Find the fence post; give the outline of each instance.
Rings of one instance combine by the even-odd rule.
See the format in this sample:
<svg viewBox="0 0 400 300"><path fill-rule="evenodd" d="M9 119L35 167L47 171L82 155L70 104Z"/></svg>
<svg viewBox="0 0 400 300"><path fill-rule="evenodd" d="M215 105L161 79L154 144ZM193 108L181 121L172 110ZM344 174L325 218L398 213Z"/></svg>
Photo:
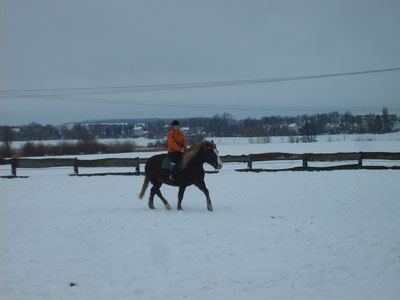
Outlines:
<svg viewBox="0 0 400 300"><path fill-rule="evenodd" d="M358 166L361 167L362 167L362 159L363 155L361 151L359 154L358 162Z"/></svg>
<svg viewBox="0 0 400 300"><path fill-rule="evenodd" d="M247 163L248 168L251 169L252 169L252 162L251 153L249 156L249 161Z"/></svg>
<svg viewBox="0 0 400 300"><path fill-rule="evenodd" d="M307 168L308 166L307 155L306 154L303 156L302 165L303 168Z"/></svg>
<svg viewBox="0 0 400 300"><path fill-rule="evenodd" d="M12 176L16 177L17 175L17 158L14 157L11 162L11 168Z"/></svg>
<svg viewBox="0 0 400 300"><path fill-rule="evenodd" d="M78 160L79 159L75 158L74 167L73 165L74 170L74 174L79 175Z"/></svg>
<svg viewBox="0 0 400 300"><path fill-rule="evenodd" d="M140 173L140 159L141 158L137 157L137 161L136 170L137 173Z"/></svg>

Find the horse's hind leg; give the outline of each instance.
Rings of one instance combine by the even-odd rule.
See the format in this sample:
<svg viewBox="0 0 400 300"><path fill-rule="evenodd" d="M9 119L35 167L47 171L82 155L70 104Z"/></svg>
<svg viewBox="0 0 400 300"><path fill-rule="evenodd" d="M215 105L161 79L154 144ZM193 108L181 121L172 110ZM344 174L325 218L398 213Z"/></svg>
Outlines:
<svg viewBox="0 0 400 300"><path fill-rule="evenodd" d="M157 196L161 199L164 205L167 210L171 210L171 207L167 200L165 199L161 193L160 188L159 186L156 192Z"/></svg>
<svg viewBox="0 0 400 300"><path fill-rule="evenodd" d="M156 193L157 188L153 185L153 187L151 189L148 205L150 209L154 209L155 208L154 205L154 196Z"/></svg>
<svg viewBox="0 0 400 300"><path fill-rule="evenodd" d="M157 195L162 201L166 209L170 211L171 207L167 200L162 195L160 190L161 184L154 184L151 190L149 201L149 208L154 209L154 196Z"/></svg>
<svg viewBox="0 0 400 300"><path fill-rule="evenodd" d="M178 196L178 202L177 209L179 210L183 210L182 205L183 196L186 188L185 186L180 186Z"/></svg>

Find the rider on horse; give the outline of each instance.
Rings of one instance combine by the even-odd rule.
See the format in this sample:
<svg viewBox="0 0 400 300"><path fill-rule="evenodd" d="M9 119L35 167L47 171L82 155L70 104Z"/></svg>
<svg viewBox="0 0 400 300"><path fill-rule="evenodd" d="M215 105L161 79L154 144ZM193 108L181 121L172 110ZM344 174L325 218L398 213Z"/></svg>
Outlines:
<svg viewBox="0 0 400 300"><path fill-rule="evenodd" d="M175 169L177 162L179 158L187 149L187 144L186 139L183 133L180 129L179 123L176 119L172 123L172 130L169 132L168 137L168 155L171 161L170 166L170 179L173 180L175 179Z"/></svg>

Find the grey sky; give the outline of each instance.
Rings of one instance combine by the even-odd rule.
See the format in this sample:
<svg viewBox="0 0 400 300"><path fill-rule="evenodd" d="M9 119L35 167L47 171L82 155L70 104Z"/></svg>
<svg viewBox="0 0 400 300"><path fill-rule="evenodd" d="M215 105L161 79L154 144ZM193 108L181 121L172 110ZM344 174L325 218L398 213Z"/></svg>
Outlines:
<svg viewBox="0 0 400 300"><path fill-rule="evenodd" d="M336 73L400 67L400 0L343 0L209 1L46 0L0 0L0 90L7 90L84 88L239 80ZM239 118L278 114L292 115L330 110L352 110L356 112L370 112L387 105L391 112L400 113L400 71L393 72L334 78L199 89L87 95L76 97L66 94L61 97L31 97L19 98L0 95L0 124L59 123L88 119L162 117L174 118L208 116L228 112Z"/></svg>

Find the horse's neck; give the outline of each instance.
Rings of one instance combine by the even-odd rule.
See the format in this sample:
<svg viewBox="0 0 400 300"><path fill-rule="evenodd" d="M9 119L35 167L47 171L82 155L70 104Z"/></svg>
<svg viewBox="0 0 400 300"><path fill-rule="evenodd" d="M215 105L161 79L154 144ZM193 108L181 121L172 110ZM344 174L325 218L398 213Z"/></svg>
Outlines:
<svg viewBox="0 0 400 300"><path fill-rule="evenodd" d="M204 163L204 161L202 157L201 153L198 153L188 164L186 168L191 168L202 167L202 166Z"/></svg>

